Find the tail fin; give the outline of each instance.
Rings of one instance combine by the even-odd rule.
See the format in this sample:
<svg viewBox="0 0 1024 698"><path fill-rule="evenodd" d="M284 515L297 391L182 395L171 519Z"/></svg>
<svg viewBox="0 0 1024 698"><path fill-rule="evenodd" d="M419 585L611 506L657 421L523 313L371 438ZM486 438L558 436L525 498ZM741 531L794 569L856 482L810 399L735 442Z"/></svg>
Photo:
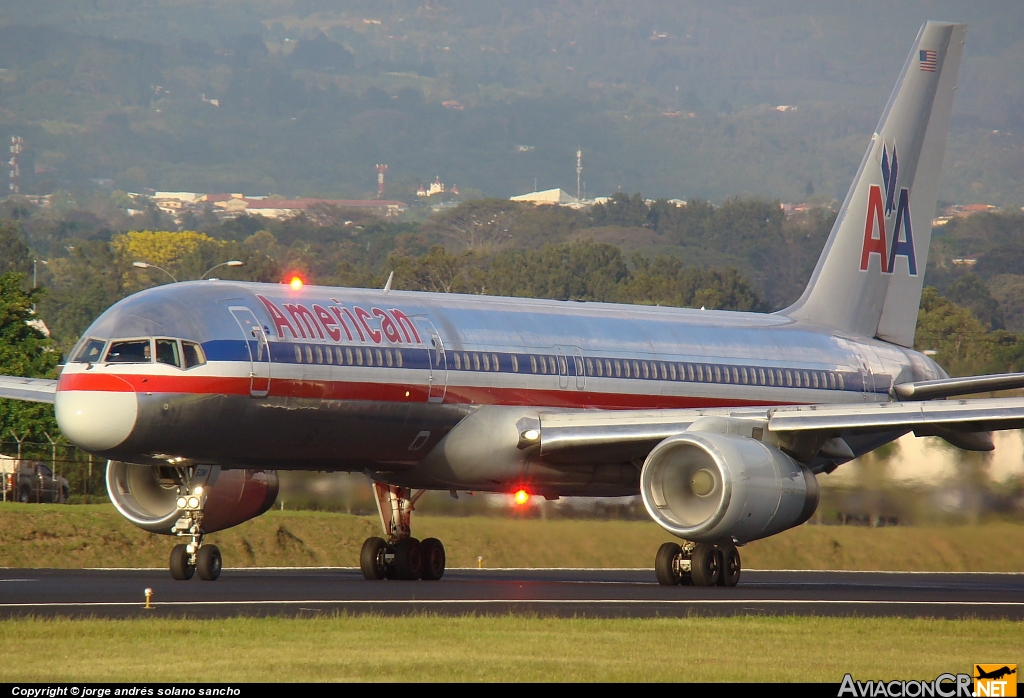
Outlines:
<svg viewBox="0 0 1024 698"><path fill-rule="evenodd" d="M967 25L927 22L921 29L808 284L800 299L781 313L797 319L909 347L913 342L936 203L940 172L963 45Z"/></svg>

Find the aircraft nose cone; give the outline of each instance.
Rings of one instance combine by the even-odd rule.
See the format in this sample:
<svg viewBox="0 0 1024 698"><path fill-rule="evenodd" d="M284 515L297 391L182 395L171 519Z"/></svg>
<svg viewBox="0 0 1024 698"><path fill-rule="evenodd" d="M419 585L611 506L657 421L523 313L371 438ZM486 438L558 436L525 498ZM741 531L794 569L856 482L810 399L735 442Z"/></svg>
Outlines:
<svg viewBox="0 0 1024 698"><path fill-rule="evenodd" d="M127 391L58 390L55 397L55 416L62 433L76 446L90 452L100 452L112 449L125 441L134 429L138 414L138 404L136 394L125 380Z"/></svg>

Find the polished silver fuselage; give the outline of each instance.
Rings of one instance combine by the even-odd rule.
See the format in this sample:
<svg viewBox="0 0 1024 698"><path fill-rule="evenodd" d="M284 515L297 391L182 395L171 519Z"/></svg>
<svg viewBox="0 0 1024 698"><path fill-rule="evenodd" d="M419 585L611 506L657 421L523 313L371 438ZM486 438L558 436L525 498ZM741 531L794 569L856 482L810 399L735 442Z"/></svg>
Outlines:
<svg viewBox="0 0 1024 698"><path fill-rule="evenodd" d="M78 445L105 458L144 464L205 463L224 467L367 471L377 478L447 488L460 486L416 472L441 439L479 409L644 409L888 401L893 383L943 377L937 364L915 351L794 321L783 315L378 290L206 281L161 286L130 296L111 307L85 332L80 348L90 339L173 338L200 343L207 363L189 369L156 362L125 363L69 361L62 373L56 398L57 417L64 432ZM594 480L594 494L635 493L635 477L620 475L603 484ZM858 449L861 453L880 444L877 435ZM588 493L584 485L563 488L565 493ZM489 489L504 491L509 482L492 482ZM486 482L471 482L464 488L489 488Z"/></svg>

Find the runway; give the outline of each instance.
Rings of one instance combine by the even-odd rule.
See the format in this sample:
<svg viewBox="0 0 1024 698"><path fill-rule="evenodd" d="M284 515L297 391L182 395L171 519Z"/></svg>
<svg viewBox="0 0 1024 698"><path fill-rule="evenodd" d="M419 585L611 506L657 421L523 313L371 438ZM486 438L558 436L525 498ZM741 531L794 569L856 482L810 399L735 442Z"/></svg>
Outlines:
<svg viewBox="0 0 1024 698"><path fill-rule="evenodd" d="M428 612L447 615L527 613L552 616L637 617L754 614L788 615L1024 618L1024 573L914 573L772 571L745 570L736 588L661 587L648 569L450 569L440 582L365 581L354 568L297 568L225 569L219 580L176 582L162 569L106 569L74 570L0 568L0 617L39 616L135 617L156 615L177 617L300 616L339 612L397 614ZM144 589L153 589L153 609L144 609Z"/></svg>

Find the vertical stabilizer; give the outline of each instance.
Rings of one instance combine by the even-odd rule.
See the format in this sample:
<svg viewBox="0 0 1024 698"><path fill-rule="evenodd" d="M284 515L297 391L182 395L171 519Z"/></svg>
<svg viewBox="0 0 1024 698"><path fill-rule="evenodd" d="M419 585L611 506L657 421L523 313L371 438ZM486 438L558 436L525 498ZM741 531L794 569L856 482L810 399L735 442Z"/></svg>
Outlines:
<svg viewBox="0 0 1024 698"><path fill-rule="evenodd" d="M781 313L793 318L910 347L912 347L927 260L941 167L965 34L967 25L927 22L922 28L895 87L802 298Z"/></svg>

